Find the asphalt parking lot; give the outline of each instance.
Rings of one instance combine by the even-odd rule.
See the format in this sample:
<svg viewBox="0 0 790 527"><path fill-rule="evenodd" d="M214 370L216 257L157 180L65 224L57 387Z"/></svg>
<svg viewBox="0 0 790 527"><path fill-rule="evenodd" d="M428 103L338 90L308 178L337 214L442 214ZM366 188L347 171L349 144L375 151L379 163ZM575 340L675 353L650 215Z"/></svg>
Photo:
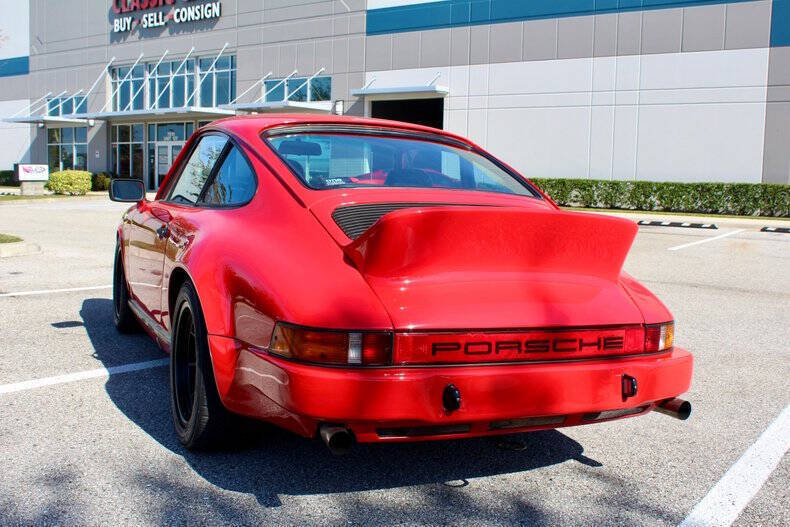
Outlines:
<svg viewBox="0 0 790 527"><path fill-rule="evenodd" d="M693 416L684 423L656 413L635 419L516 436L514 444L490 439L359 447L347 457L334 458L322 444L252 424L223 452L195 454L183 450L172 431L167 385L166 356L144 335L120 336L111 325L111 275L115 228L124 207L104 200L78 199L54 202L0 204L0 232L18 234L42 247L41 253L0 259L0 525L99 524L473 524L674 525L790 525L790 344L790 235L759 232L760 221L721 222L719 231L642 226L625 268L659 296L675 314L677 343L695 352L695 377L686 398L694 404ZM125 371L124 365L145 363L135 371Z"/></svg>

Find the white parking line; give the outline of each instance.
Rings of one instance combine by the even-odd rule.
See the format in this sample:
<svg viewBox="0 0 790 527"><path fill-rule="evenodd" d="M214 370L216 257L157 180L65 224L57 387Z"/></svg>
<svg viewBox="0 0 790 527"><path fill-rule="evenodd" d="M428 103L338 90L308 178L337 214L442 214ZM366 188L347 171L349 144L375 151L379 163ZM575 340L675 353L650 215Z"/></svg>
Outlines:
<svg viewBox="0 0 790 527"><path fill-rule="evenodd" d="M0 385L0 394L18 392L48 386L78 381L92 378L107 377L113 375L149 369L164 366L169 364L169 358L165 358L155 360L128 364L106 368L102 368L31 380L8 384Z"/></svg>
<svg viewBox="0 0 790 527"><path fill-rule="evenodd" d="M668 250L673 251L683 249L688 247L705 243L717 240L745 231L745 229L736 229L736 230L716 236L700 240L669 248Z"/></svg>
<svg viewBox="0 0 790 527"><path fill-rule="evenodd" d="M58 293L84 291L106 289L112 288L112 285L103 285L99 286L94 286L70 288L43 290L39 290L15 292L0 293L0 297L15 297L22 296L41 295Z"/></svg>
<svg viewBox="0 0 790 527"><path fill-rule="evenodd" d="M722 478L694 508L679 527L697 527L730 526L760 489L781 460L790 447L790 404L782 412L726 473Z"/></svg>

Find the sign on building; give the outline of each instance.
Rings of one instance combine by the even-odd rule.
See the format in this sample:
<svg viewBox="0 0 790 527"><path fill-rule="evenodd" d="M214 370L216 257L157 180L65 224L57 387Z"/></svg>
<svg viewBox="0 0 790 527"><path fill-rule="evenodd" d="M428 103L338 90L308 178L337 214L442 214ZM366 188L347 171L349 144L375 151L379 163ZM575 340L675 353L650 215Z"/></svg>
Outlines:
<svg viewBox="0 0 790 527"><path fill-rule="evenodd" d="M221 1L200 2L195 0L126 0L113 0L112 10L117 16L112 21L112 33L119 33L128 32L137 27L144 29L162 27L171 24L180 24L215 19L221 17Z"/></svg>

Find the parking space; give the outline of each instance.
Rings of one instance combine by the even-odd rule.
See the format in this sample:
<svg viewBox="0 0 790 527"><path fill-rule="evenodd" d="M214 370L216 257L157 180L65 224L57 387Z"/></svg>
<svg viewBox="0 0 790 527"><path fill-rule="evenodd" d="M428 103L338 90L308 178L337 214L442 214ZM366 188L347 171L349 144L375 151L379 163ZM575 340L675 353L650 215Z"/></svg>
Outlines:
<svg viewBox="0 0 790 527"><path fill-rule="evenodd" d="M101 200L70 200L58 203L0 205L0 232L13 232L42 247L40 254L0 259L0 443L0 524L337 524L386 525L396 523L465 524L676 525L701 520L713 525L790 525L790 459L787 454L790 385L790 235L759 232L761 223L721 224L718 230L641 227L625 268L666 302L676 319L676 342L696 353L694 382L686 397L695 405L692 417L685 423L657 414L615 422L515 436L512 441L483 439L448 442L359 446L348 457L336 458L321 444L250 422L223 452L191 454L181 447L172 431L164 354L144 335L119 336L112 327L111 275L115 228L124 207ZM105 368L84 379L64 378L3 393L2 386ZM119 373L117 366L147 363L136 371ZM744 455L747 469L736 469Z"/></svg>

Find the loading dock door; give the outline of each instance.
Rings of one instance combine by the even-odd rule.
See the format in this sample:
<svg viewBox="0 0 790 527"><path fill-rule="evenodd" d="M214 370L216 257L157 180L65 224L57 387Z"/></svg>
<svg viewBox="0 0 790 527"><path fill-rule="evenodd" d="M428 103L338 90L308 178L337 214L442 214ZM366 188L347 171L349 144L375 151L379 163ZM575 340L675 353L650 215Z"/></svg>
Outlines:
<svg viewBox="0 0 790 527"><path fill-rule="evenodd" d="M407 122L417 124L443 129L443 110L444 98L424 98L422 99L384 100L371 102L371 117Z"/></svg>

